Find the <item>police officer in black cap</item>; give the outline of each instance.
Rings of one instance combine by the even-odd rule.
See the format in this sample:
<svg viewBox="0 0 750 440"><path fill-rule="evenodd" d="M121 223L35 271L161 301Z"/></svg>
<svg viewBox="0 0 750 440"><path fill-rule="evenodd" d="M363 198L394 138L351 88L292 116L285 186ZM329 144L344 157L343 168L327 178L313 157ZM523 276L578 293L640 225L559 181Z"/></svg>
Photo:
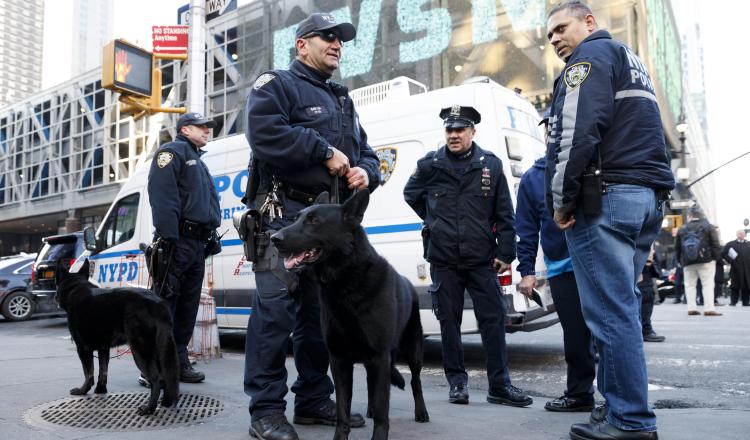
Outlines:
<svg viewBox="0 0 750 440"><path fill-rule="evenodd" d="M251 170L246 200L249 207L259 210L262 220L257 259L253 266L257 288L248 325L246 341L245 392L250 396L251 436L269 440L291 440L299 437L284 415L287 374L284 362L290 333L298 377L292 388L295 395L294 423L336 425L336 407L330 396L334 389L328 374L329 359L320 328L319 285L311 271L288 272L268 238L269 233L290 224L297 212L310 205L321 192L328 191L342 201L354 191L366 188L374 191L380 183L379 160L368 144L366 135L360 124L347 88L331 80L331 76L338 67L342 53L342 43L354 39L356 32L352 23L338 23L331 14L313 13L299 25L296 32L296 58L288 69L265 72L257 78L248 97L246 133L252 151ZM351 414L351 427L362 427L365 421L360 414Z"/></svg>
<svg viewBox="0 0 750 440"><path fill-rule="evenodd" d="M211 174L200 157L204 152L200 150L208 141L210 131L217 123L198 113L186 113L179 118L177 124L177 134L174 141L160 146L153 158L148 179L148 191L155 231L155 248L154 255L156 259L165 258L161 267L166 269L160 274L152 273L155 292L168 301L172 312L174 338L177 345L181 371L180 378L181 382L195 383L202 382L205 377L203 373L193 369L188 358L187 346L192 336L200 300L205 258L220 251L220 246L216 231L220 224L220 209L218 197ZM141 377L140 382L144 384L145 378Z"/></svg>
<svg viewBox="0 0 750 440"><path fill-rule="evenodd" d="M460 330L464 303L464 290L469 291L487 358L488 402L523 407L531 404L533 400L511 384L508 372L504 325L506 306L502 298L496 274L507 271L515 257L515 240L513 208L501 160L492 153L481 148L473 140L481 116L474 108L456 105L441 110L440 116L444 121L446 144L418 161L416 169L404 189L405 200L425 222L425 257L430 263L433 310L440 323L444 369L450 386L449 403L469 404L468 377L464 365Z"/></svg>

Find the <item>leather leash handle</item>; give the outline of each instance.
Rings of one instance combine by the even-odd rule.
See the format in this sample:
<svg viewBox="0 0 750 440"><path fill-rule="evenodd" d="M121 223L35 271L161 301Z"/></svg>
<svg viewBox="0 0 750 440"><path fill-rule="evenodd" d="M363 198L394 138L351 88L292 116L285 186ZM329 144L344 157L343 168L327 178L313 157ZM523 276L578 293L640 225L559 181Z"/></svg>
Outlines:
<svg viewBox="0 0 750 440"><path fill-rule="evenodd" d="M340 203L339 199L338 176L334 175L332 176L331 177L331 185L330 202L334 204L338 204Z"/></svg>

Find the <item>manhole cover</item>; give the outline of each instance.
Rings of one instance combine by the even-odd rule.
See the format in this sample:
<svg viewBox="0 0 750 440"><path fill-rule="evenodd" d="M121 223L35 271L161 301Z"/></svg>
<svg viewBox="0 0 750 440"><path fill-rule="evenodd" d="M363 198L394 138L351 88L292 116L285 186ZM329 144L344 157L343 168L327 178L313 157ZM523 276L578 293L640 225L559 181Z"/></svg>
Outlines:
<svg viewBox="0 0 750 440"><path fill-rule="evenodd" d="M150 430L190 424L203 421L223 411L223 404L218 400L207 396L192 394L180 393L177 409L169 409L158 406L154 414L147 416L139 416L136 412L137 407L147 402L149 393L116 393L64 399L44 404L29 410L26 415L27 423L34 425L50 425L89 429L110 430Z"/></svg>

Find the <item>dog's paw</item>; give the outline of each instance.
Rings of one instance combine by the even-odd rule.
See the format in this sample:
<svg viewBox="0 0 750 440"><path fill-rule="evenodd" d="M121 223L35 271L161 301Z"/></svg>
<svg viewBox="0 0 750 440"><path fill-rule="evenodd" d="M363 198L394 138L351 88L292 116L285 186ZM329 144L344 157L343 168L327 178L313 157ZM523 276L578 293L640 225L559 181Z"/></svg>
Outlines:
<svg viewBox="0 0 750 440"><path fill-rule="evenodd" d="M95 394L105 394L108 392L107 389L106 385L97 385L94 391Z"/></svg>
<svg viewBox="0 0 750 440"><path fill-rule="evenodd" d="M422 411L415 411L415 421L419 423L425 423L429 422L429 416L428 412L426 410Z"/></svg>
<svg viewBox="0 0 750 440"><path fill-rule="evenodd" d="M147 405L142 405L137 408L137 414L141 416L149 415L154 413L155 412L155 408L151 408L150 406L146 404Z"/></svg>
<svg viewBox="0 0 750 440"><path fill-rule="evenodd" d="M84 395L88 392L88 388L74 388L70 390L70 394L73 395Z"/></svg>

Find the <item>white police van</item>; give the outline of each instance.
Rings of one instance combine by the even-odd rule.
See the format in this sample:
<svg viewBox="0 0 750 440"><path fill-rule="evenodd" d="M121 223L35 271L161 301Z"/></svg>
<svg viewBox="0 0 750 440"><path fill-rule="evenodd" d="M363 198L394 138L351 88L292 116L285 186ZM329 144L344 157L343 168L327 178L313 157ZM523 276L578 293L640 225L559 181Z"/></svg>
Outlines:
<svg viewBox="0 0 750 440"><path fill-rule="evenodd" d="M431 310L432 302L427 291L429 284L429 267L422 255L421 221L404 201L402 191L419 158L444 144L444 131L438 115L441 108L455 104L474 106L481 114L483 120L477 127L476 142L502 158L514 202L520 177L544 152L545 146L538 125L539 117L533 106L513 92L486 78L477 78L466 84L427 92L426 87L408 78L401 77L387 82L352 91L361 122L369 137L369 142L380 158L383 185L373 194L364 221L364 226L373 245L397 270L415 285L420 295L421 316L425 335L439 335L439 325ZM222 211L222 252L207 260L204 287L215 298L218 323L220 328L245 328L251 309L251 298L255 285L250 263L245 261L240 240L232 224L232 213L245 209L240 200L244 193L248 175L249 146L243 134L208 143L202 157L214 177ZM97 232L97 249L91 257L91 281L101 287L148 286L149 278L140 244L151 242L153 233L152 220L147 191L147 179L151 157L139 165L135 173L122 187ZM540 289L543 308L524 297L514 289L521 277L514 271L500 279L509 309L505 324L508 331L530 331L556 324L557 319L547 288ZM468 295L461 331L469 333L478 331ZM540 256L538 263L540 278L544 278L544 266Z"/></svg>

